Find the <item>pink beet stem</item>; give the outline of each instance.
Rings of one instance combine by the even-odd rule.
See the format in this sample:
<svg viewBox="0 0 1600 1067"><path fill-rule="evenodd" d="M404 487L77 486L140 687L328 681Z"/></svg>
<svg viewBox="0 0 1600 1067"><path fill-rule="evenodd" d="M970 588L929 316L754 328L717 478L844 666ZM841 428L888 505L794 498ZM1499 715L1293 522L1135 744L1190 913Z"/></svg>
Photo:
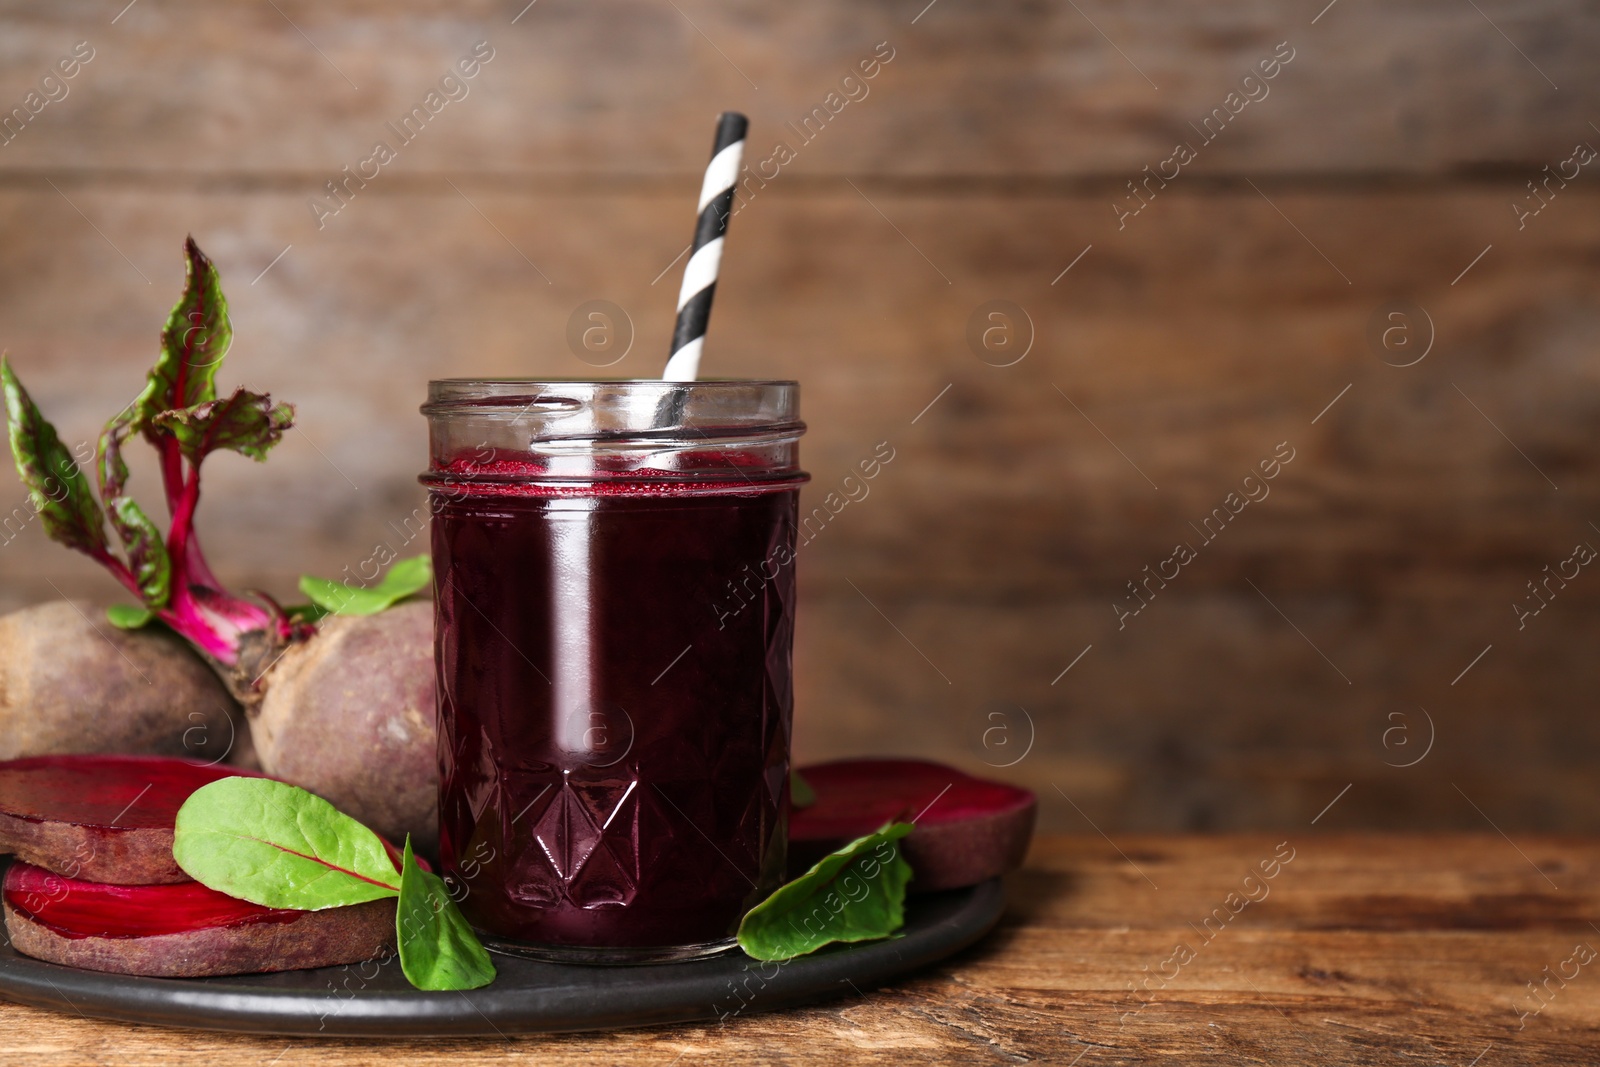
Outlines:
<svg viewBox="0 0 1600 1067"><path fill-rule="evenodd" d="M91 557L108 569L118 581L136 597L142 599L143 595L134 576L127 566L119 559L102 549L97 549L89 553Z"/></svg>
<svg viewBox="0 0 1600 1067"><path fill-rule="evenodd" d="M291 629L281 614L225 592L211 570L201 550L193 522L200 495L199 466L184 461L176 437L164 436L157 441L170 518L167 549L172 565L171 595L168 604L155 613L161 620L220 663L230 666L237 664L242 633L269 629L281 640L289 638ZM138 590L124 566L118 561L113 573L137 594ZM181 397L187 365L185 360L175 390Z"/></svg>

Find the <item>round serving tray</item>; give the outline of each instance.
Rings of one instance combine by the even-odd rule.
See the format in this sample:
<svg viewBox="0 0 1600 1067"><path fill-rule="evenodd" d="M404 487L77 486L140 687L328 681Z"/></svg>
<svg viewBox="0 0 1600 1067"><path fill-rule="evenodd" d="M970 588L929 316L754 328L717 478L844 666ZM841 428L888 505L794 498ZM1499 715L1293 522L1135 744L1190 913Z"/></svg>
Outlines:
<svg viewBox="0 0 1600 1067"><path fill-rule="evenodd" d="M407 985L396 961L272 974L198 979L166 979L125 976L49 964L17 954L7 942L0 950L0 996L33 1006L128 1022L247 1033L352 1037L453 1036L594 1030L725 1019L855 993L941 959L977 941L996 924L1005 906L1002 883L997 879L970 888L909 897L904 931L896 938L850 946L834 946L785 963L760 963L738 952L702 961L646 966L583 966L547 963L496 953L497 979L486 988L464 992L420 992Z"/></svg>

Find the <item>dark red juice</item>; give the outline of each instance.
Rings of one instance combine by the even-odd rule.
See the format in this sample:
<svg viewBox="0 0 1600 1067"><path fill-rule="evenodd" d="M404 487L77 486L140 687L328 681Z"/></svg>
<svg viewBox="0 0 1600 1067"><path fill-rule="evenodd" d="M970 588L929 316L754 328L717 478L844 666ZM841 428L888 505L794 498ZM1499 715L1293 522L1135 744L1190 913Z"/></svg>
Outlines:
<svg viewBox="0 0 1600 1067"><path fill-rule="evenodd" d="M443 862L468 919L491 934L542 945L628 947L709 945L732 936L744 911L780 884L786 844L794 591L793 548L798 491L792 480L780 487L630 478L560 488L528 481L481 486L458 482L434 502L433 544L438 602L437 646L441 718L441 846Z"/></svg>

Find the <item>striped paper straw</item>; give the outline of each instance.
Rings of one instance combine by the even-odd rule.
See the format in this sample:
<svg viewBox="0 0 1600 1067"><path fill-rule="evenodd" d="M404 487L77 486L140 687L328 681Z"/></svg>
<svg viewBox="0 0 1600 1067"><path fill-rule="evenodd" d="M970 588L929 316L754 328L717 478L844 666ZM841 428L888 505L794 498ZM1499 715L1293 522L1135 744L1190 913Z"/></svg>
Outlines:
<svg viewBox="0 0 1600 1067"><path fill-rule="evenodd" d="M695 381L717 280L724 239L739 174L748 123L744 114L725 111L719 118L711 159L706 170L699 199L699 216L678 299L677 319L671 346L671 355L661 378L668 381Z"/></svg>

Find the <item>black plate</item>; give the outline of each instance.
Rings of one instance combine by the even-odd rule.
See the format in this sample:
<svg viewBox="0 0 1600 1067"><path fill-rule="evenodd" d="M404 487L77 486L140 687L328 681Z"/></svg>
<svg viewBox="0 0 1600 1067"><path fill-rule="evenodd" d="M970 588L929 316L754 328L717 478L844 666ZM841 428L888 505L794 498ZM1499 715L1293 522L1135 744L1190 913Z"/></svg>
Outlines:
<svg viewBox="0 0 1600 1067"><path fill-rule="evenodd" d="M838 946L782 964L759 962L737 953L702 961L651 966L593 967L545 963L496 954L497 979L487 988L468 992L426 993L410 988L393 959L383 963L261 975L181 980L124 976L55 965L20 956L7 943L0 950L0 995L29 1005L121 1021L234 1032L355 1037L478 1035L594 1030L721 1019L854 993L948 956L978 940L997 923L1005 902L999 879L972 888L910 897L903 937L854 946Z"/></svg>

